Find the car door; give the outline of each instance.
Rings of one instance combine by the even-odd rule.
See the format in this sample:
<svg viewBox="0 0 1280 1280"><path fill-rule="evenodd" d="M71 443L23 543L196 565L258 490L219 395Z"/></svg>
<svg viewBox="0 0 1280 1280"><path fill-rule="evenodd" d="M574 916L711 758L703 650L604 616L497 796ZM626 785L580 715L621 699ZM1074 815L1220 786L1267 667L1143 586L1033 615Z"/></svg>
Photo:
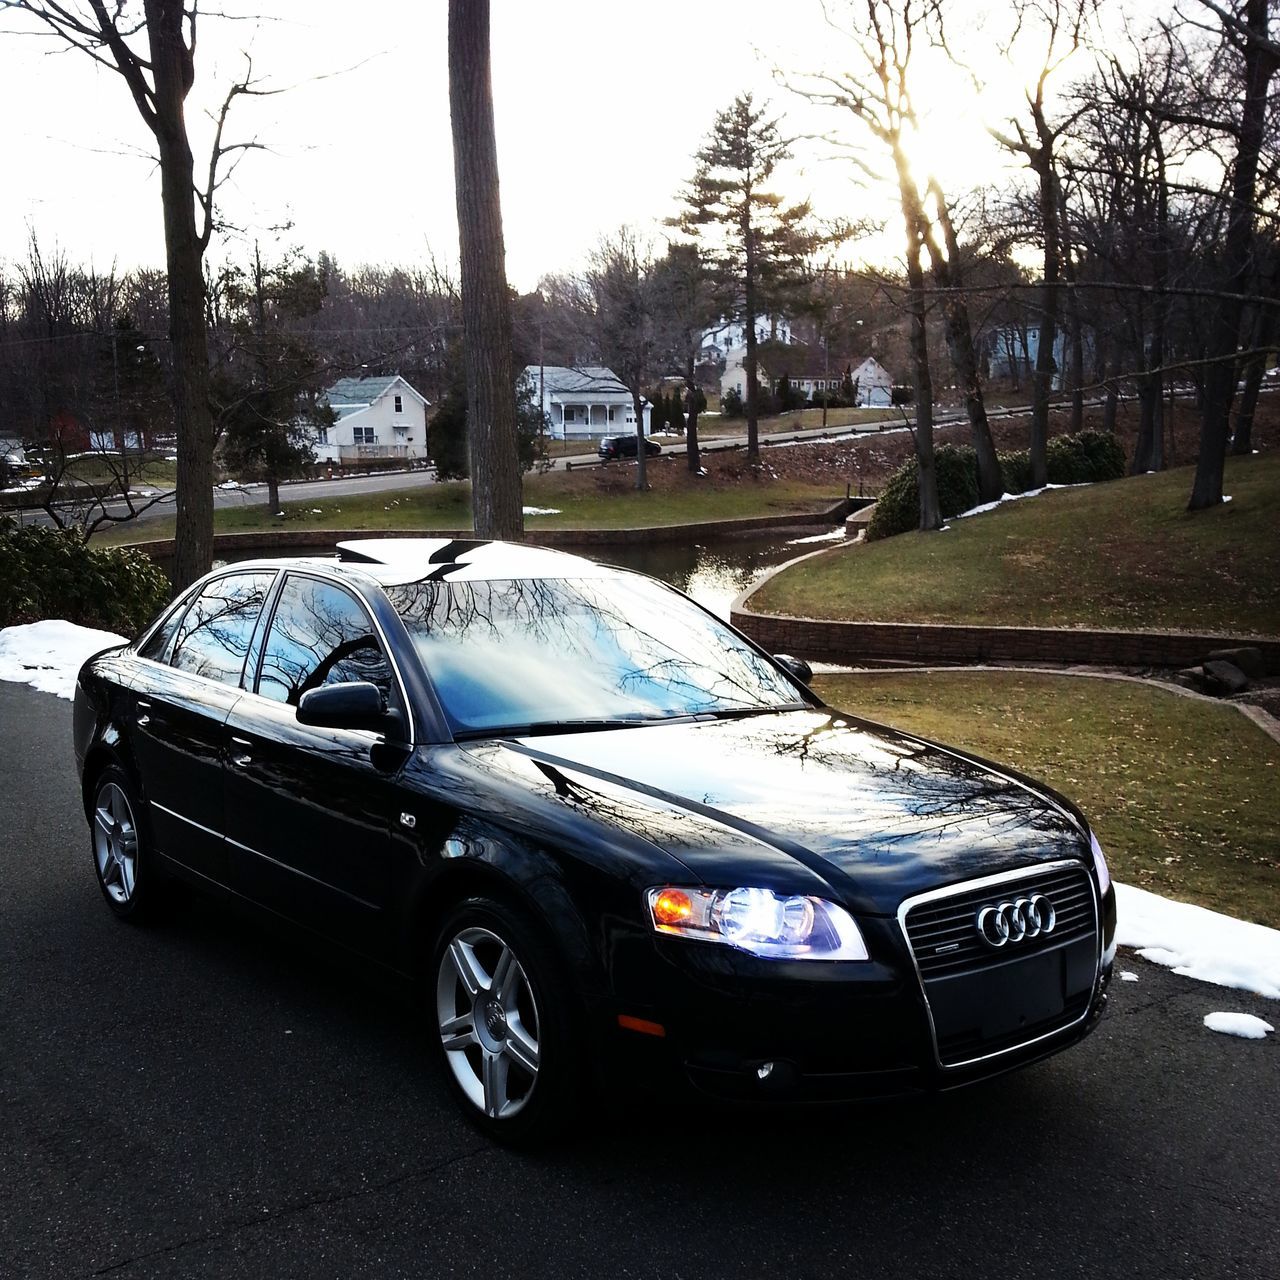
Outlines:
<svg viewBox="0 0 1280 1280"><path fill-rule="evenodd" d="M228 725L230 748L227 782L229 859L233 886L245 895L300 922L366 950L379 951L392 941L384 924L392 886L399 878L392 861L407 848L392 838L391 826L399 817L397 778L408 752L382 743L374 733L302 725L296 718L297 703L303 692L324 684L364 679L380 686L392 704L404 710L402 694L376 627L363 603L343 585L301 570L286 574L263 642L256 688L234 707Z"/></svg>
<svg viewBox="0 0 1280 1280"><path fill-rule="evenodd" d="M242 695L241 681L247 654L276 573L272 571L232 572L210 581L193 600L172 633L154 638L143 651L127 730L147 798L154 840L159 851L199 875L226 884L228 876L224 842L224 760L227 744L226 718Z"/></svg>

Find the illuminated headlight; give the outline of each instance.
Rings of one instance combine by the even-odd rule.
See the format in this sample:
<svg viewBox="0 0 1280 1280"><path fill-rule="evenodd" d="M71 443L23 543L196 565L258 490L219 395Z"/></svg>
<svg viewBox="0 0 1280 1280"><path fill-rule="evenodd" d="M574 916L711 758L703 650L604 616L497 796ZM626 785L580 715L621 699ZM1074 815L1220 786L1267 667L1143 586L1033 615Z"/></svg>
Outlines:
<svg viewBox="0 0 1280 1280"><path fill-rule="evenodd" d="M836 904L811 896L781 896L767 889L746 887L716 890L667 886L648 890L647 899L652 925L660 932L726 944L755 955L768 958L831 960L867 960L869 954L857 925L848 912Z"/></svg>
<svg viewBox="0 0 1280 1280"><path fill-rule="evenodd" d="M1099 885L1099 894L1105 894L1111 882L1109 870L1103 851L1096 837L1091 830L1090 835L1090 846Z"/></svg>

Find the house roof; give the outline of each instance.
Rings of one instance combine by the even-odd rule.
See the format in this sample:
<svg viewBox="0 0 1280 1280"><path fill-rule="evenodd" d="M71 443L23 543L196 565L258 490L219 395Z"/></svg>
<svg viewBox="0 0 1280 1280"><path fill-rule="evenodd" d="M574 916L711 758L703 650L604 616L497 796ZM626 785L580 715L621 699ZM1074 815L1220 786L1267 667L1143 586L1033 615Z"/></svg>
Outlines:
<svg viewBox="0 0 1280 1280"><path fill-rule="evenodd" d="M766 342L758 346L758 362L768 370L770 378L780 378L785 374L791 381L817 378L834 379L842 378L846 369L856 370L867 361L868 357L843 354L833 351L827 356L820 346Z"/></svg>
<svg viewBox="0 0 1280 1280"><path fill-rule="evenodd" d="M575 367L530 365L525 367L524 376L537 388L540 377L547 394L617 393L630 394L628 389L609 368L602 366L585 366Z"/></svg>
<svg viewBox="0 0 1280 1280"><path fill-rule="evenodd" d="M398 383L425 405L427 401L400 375L386 376L341 378L327 389L325 394L330 406L338 412L339 419L347 415L341 411L345 408L350 411L368 407Z"/></svg>

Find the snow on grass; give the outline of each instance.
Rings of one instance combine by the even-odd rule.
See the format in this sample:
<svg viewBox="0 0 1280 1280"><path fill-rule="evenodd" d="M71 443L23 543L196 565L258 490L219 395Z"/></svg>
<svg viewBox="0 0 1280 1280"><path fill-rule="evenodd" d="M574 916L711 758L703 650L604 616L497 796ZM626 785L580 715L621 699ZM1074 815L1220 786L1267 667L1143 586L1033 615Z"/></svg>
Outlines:
<svg viewBox="0 0 1280 1280"><path fill-rule="evenodd" d="M805 536L788 540L788 546L846 541L847 537L844 528L838 528L828 532L815 535Z"/></svg>
<svg viewBox="0 0 1280 1280"><path fill-rule="evenodd" d="M1247 922L1190 904L1173 901L1132 886L1117 884L1118 944L1136 949L1143 958L1189 977L1223 986L1249 991L1273 999L1280 999L1280 931Z"/></svg>
<svg viewBox="0 0 1280 1280"><path fill-rule="evenodd" d="M125 643L125 638L109 632L82 627L60 620L46 621L0 629L0 679L27 684L42 692L52 693L61 698L70 699L74 696L76 676L83 662L103 649Z"/></svg>
<svg viewBox="0 0 1280 1280"><path fill-rule="evenodd" d="M560 509L529 506L523 506L523 514L526 516L543 516L559 514L561 513Z"/></svg>
<svg viewBox="0 0 1280 1280"><path fill-rule="evenodd" d="M1087 484L1075 484L1067 485L1049 484L1041 488L1016 494L1004 493L1001 498L994 501L979 505L960 514L954 518L959 519L986 513L1005 503L1036 497L1050 490L1063 489L1078 487L1087 487Z"/></svg>
<svg viewBox="0 0 1280 1280"><path fill-rule="evenodd" d="M1203 1022L1205 1027L1212 1031L1248 1039L1264 1039L1267 1034L1274 1031L1274 1027L1260 1018L1250 1014L1229 1012L1216 1012L1205 1016Z"/></svg>
<svg viewBox="0 0 1280 1280"><path fill-rule="evenodd" d="M1120 971L1119 977L1121 981L1130 982L1138 982L1140 979L1138 974L1132 971Z"/></svg>

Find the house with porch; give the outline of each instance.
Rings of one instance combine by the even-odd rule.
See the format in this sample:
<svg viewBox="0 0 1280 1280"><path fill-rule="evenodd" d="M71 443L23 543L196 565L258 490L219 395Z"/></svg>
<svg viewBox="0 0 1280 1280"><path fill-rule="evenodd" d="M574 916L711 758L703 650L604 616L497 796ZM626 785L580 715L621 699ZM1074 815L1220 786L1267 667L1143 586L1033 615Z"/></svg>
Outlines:
<svg viewBox="0 0 1280 1280"><path fill-rule="evenodd" d="M429 402L400 375L341 378L325 391L323 398L335 415L333 425L317 429L312 451L317 461L348 465L375 460L423 461L428 457L426 414Z"/></svg>
<svg viewBox="0 0 1280 1280"><path fill-rule="evenodd" d="M550 438L566 440L598 438L611 435L635 434L636 425L631 392L608 367L600 366L568 367L529 365L520 374L523 388L541 408L547 422ZM650 429L651 407L647 400L642 400L643 433L647 435Z"/></svg>

